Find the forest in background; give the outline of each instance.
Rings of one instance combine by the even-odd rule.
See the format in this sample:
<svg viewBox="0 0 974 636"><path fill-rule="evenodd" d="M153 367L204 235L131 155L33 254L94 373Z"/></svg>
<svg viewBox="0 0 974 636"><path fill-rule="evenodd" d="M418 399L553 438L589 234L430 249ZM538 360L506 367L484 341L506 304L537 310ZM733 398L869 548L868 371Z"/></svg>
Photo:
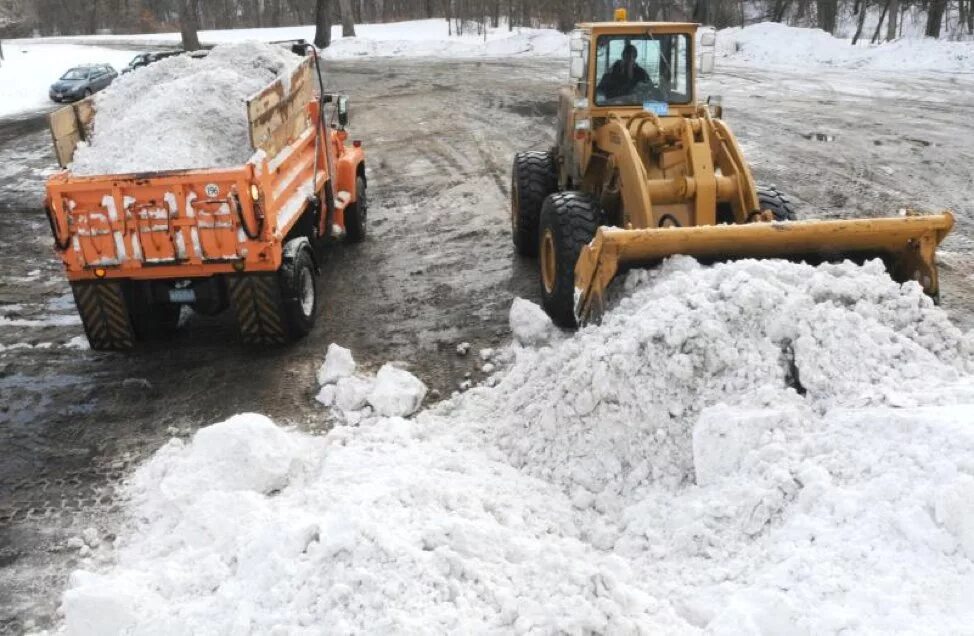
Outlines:
<svg viewBox="0 0 974 636"><path fill-rule="evenodd" d="M874 40L898 38L904 16L923 14L921 33L929 37L963 37L974 33L974 0L632 0L626 3L609 0L0 0L0 38L105 33L142 33L178 31L186 26L202 29L254 28L314 24L322 26L342 22L347 36L357 23L376 23L441 17L451 21L451 31L459 33L479 32L488 27L554 27L567 32L578 21L611 19L613 8L625 5L632 19L655 20L691 20L723 28L770 20L800 26L815 26L834 34L841 25L852 24L858 38L869 37ZM862 32L869 16L869 33Z"/></svg>

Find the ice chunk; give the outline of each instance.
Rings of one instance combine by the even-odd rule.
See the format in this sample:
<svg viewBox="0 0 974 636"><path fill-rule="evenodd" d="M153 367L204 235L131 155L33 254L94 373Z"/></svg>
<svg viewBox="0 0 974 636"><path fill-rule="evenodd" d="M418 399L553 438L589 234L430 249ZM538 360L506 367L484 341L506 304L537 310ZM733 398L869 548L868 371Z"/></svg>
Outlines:
<svg viewBox="0 0 974 636"><path fill-rule="evenodd" d="M336 407L343 411L355 411L360 409L366 405L368 397L373 388L373 384L370 380L354 376L341 378L336 385L335 398L334 402Z"/></svg>
<svg viewBox="0 0 974 636"><path fill-rule="evenodd" d="M418 410L427 392L427 386L412 374L389 364L385 364L378 372L374 388L368 397L368 401L378 415L387 416L399 416L404 417L412 414Z"/></svg>
<svg viewBox="0 0 974 636"><path fill-rule="evenodd" d="M535 346L544 344L548 342L555 328L550 318L541 307L527 300L517 297L513 302L510 310L509 319L510 326L515 339L524 346Z"/></svg>
<svg viewBox="0 0 974 636"><path fill-rule="evenodd" d="M332 342L328 347L324 361L318 370L316 376L319 385L323 385L335 383L340 379L350 376L355 372L356 364L349 349L344 348Z"/></svg>

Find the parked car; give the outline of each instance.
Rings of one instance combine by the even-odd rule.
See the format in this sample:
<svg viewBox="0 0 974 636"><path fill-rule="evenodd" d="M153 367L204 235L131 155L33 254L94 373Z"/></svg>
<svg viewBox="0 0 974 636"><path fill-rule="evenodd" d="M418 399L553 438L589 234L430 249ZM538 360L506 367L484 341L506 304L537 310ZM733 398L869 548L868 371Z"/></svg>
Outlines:
<svg viewBox="0 0 974 636"><path fill-rule="evenodd" d="M118 74L110 64L91 64L71 68L56 82L51 87L49 93L50 99L55 102L70 101L76 101L87 97L111 84Z"/></svg>
<svg viewBox="0 0 974 636"><path fill-rule="evenodd" d="M179 50L168 51L148 52L136 55L122 71L123 74L134 70L141 67L147 66L162 59L182 54L185 51Z"/></svg>

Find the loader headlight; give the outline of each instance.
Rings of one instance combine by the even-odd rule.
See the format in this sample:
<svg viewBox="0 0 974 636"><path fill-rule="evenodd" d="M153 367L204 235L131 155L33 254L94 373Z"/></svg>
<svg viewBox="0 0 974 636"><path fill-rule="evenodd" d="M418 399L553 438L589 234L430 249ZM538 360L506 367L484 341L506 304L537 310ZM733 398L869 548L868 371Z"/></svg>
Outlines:
<svg viewBox="0 0 974 636"><path fill-rule="evenodd" d="M260 190L257 185L250 185L250 194L253 201L259 201L260 197Z"/></svg>

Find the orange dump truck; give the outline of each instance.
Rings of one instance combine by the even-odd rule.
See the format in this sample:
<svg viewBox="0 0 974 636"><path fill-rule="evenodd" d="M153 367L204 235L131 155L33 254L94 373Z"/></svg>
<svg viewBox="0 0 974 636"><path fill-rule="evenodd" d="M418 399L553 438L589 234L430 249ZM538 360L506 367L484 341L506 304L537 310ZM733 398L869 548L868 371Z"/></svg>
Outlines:
<svg viewBox="0 0 974 636"><path fill-rule="evenodd" d="M360 142L346 139L347 103L345 96L317 96L313 78L313 56L307 57L289 77L279 79L246 102L254 157L245 164L229 168L76 177L67 168L49 178L46 188L46 209L58 253L62 259L90 345L96 350L126 350L142 339L164 336L176 330L183 304L207 315L233 308L244 343L275 344L306 335L313 326L318 305L317 276L322 247L338 236L354 242L364 239L367 207L364 155ZM92 101L86 100L52 113L51 129L60 166L69 167L77 144L91 135L97 122Z"/></svg>

